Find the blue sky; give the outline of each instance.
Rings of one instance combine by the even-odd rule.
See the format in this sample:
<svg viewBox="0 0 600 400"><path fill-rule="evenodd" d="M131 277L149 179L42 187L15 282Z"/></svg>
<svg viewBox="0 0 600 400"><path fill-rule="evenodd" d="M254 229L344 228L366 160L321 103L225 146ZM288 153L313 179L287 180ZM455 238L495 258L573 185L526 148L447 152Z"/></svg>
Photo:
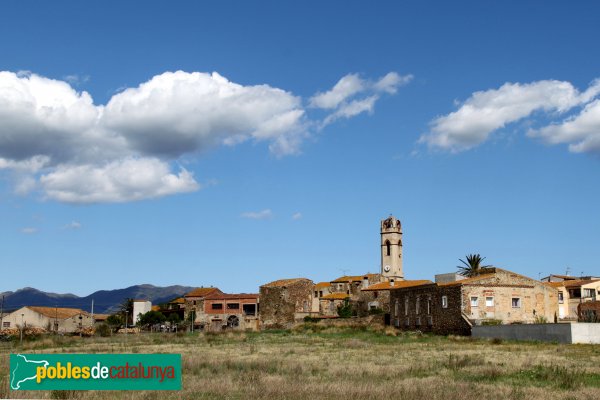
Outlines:
<svg viewBox="0 0 600 400"><path fill-rule="evenodd" d="M490 263L537 278L551 273L600 274L600 211L600 54L595 50L600 31L600 6L589 2L434 2L270 2L163 2L41 3L9 1L0 5L0 78L0 292L30 286L49 291L81 294L142 283L217 286L227 292L256 292L260 284L280 278L305 276L316 281L379 270L379 221L392 213L403 221L404 269L407 279L432 279L434 274L455 270L460 258L476 251Z"/></svg>

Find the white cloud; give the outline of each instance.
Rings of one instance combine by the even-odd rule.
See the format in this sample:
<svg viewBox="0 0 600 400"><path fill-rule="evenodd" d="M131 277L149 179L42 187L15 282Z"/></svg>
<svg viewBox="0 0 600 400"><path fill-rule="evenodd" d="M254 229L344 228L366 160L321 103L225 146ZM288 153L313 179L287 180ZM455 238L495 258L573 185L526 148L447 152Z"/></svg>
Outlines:
<svg viewBox="0 0 600 400"><path fill-rule="evenodd" d="M192 73L179 71L164 73L137 87L128 89L113 96L104 109L102 120L103 126L112 131L118 132L125 138L132 149L148 155L177 157L185 153L200 151L221 144L239 143L248 139L276 141L292 132L301 131L304 111L301 107L301 99L287 92L267 85L245 86L234 83L216 73L210 74L196 72Z"/></svg>
<svg viewBox="0 0 600 400"><path fill-rule="evenodd" d="M315 94L309 101L310 106L325 109L335 109L337 106L348 98L356 94L365 90L365 81L356 74L348 74L340 79L332 89L326 92Z"/></svg>
<svg viewBox="0 0 600 400"><path fill-rule="evenodd" d="M199 185L194 179L191 173L182 168L177 175L171 172L168 164L154 158L143 158L139 159L129 158L124 160L112 162L103 166L92 166L88 165L76 166L59 166L53 172L40 176L40 182L48 198L69 203L126 202L195 191L199 189Z"/></svg>
<svg viewBox="0 0 600 400"><path fill-rule="evenodd" d="M26 234L34 234L38 232L38 229L34 227L25 227L21 229L21 233Z"/></svg>
<svg viewBox="0 0 600 400"><path fill-rule="evenodd" d="M376 95L374 95L364 99L351 101L353 102L346 103L339 107L338 110L326 117L323 122L322 126L325 126L331 123L340 118L350 118L360 114L364 112L372 113L374 108L375 102L380 98Z"/></svg>
<svg viewBox="0 0 600 400"><path fill-rule="evenodd" d="M302 218L302 214L303 213L297 212L293 214L292 217L293 220L298 220Z"/></svg>
<svg viewBox="0 0 600 400"><path fill-rule="evenodd" d="M241 214L241 217L249 219L261 220L270 219L273 217L273 212L269 209L265 209L257 212L245 212Z"/></svg>
<svg viewBox="0 0 600 400"><path fill-rule="evenodd" d="M73 221L68 224L64 226L64 229L73 230L77 230L82 228L82 224L80 222L76 221Z"/></svg>
<svg viewBox="0 0 600 400"><path fill-rule="evenodd" d="M318 108L332 111L319 125L320 129L341 118L350 118L365 112L372 113L374 108L375 103L380 97L380 93L395 94L399 86L406 84L412 80L413 76L411 75L402 76L395 72L390 72L375 82L361 78L356 74L349 74L340 79L332 89L323 93L318 93L309 99L309 105L314 108ZM359 94L363 96L360 98L354 98Z"/></svg>
<svg viewBox="0 0 600 400"><path fill-rule="evenodd" d="M106 105L95 105L91 96L85 91L80 92L71 87L89 78L84 76L65 76L63 82L26 72L0 72L0 168L13 171L17 180L15 191L24 195L39 187L46 198L73 203L132 201L197 190L199 186L188 171L182 169L177 175L171 172L172 165L184 157L194 156L219 145L233 146L246 141L266 142L271 153L278 157L299 153L303 143L310 135L310 129L323 124L309 119L300 98L287 91L267 85L241 85L228 80L217 73L183 72L165 72L136 87L126 88L113 96ZM340 80L334 89L310 101L333 110L327 120L327 124L339 118L349 118L364 112L372 112L378 93L392 93L409 78L390 73L374 83L351 73ZM366 93L362 99L352 99L357 93Z"/></svg>
<svg viewBox="0 0 600 400"><path fill-rule="evenodd" d="M568 143L570 152L591 152L600 153L600 100L595 100L585 106L579 114L568 118L560 123L550 125L537 130L530 130L527 136L534 137L540 137L548 143L553 144Z"/></svg>
<svg viewBox="0 0 600 400"><path fill-rule="evenodd" d="M600 82L596 81L583 93L579 92L570 82L551 80L545 80L527 84L513 83L506 83L498 89L476 92L460 106L458 110L447 115L436 118L431 123L431 131L420 138L420 143L425 143L430 147L457 152L470 149L486 141L494 131L529 116L536 111L563 113L592 99L600 92Z"/></svg>
<svg viewBox="0 0 600 400"><path fill-rule="evenodd" d="M395 72L390 72L376 82L374 83L373 87L376 91L381 92L385 92L391 94L396 94L398 87L404 85L408 83L413 79L413 75L409 74L409 75L402 76Z"/></svg>

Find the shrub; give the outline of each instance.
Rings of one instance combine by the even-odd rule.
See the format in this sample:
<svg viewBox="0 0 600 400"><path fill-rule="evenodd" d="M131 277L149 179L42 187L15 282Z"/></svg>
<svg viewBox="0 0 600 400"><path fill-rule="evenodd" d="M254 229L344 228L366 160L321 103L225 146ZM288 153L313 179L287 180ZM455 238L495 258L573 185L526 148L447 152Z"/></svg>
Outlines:
<svg viewBox="0 0 600 400"><path fill-rule="evenodd" d="M544 324L548 323L547 317L539 315L535 317L534 323L537 324Z"/></svg>
<svg viewBox="0 0 600 400"><path fill-rule="evenodd" d="M98 325L96 328L95 334L100 336L103 337L107 337L111 335L111 328L105 323Z"/></svg>
<svg viewBox="0 0 600 400"><path fill-rule="evenodd" d="M502 320L498 319L487 319L482 321L482 325L488 326L501 325L502 325Z"/></svg>
<svg viewBox="0 0 600 400"><path fill-rule="evenodd" d="M352 317L353 313L352 307L350 303L349 302L348 298L346 298L343 305L339 305L337 311L340 318L348 318Z"/></svg>
<svg viewBox="0 0 600 400"><path fill-rule="evenodd" d="M304 318L304 322L307 323L317 323L321 321L321 319L320 318L316 318L309 316L305 316Z"/></svg>

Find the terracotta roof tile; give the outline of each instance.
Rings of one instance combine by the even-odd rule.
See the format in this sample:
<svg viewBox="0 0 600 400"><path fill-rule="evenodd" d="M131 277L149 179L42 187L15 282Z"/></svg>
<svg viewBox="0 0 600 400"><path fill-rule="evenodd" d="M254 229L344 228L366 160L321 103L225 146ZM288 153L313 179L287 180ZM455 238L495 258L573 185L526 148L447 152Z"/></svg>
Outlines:
<svg viewBox="0 0 600 400"><path fill-rule="evenodd" d="M362 281L366 276L370 280L371 278L379 276L379 274L375 274L369 273L367 274L355 276L342 276L330 282L333 283L346 283L351 282Z"/></svg>
<svg viewBox="0 0 600 400"><path fill-rule="evenodd" d="M218 288L197 288L184 295L184 297L206 297L206 296L211 294L216 291L221 292Z"/></svg>
<svg viewBox="0 0 600 400"><path fill-rule="evenodd" d="M563 286L567 288L578 287L588 284L593 283L600 281L600 280L596 279L594 280L570 280L558 282L547 282L548 285L554 287L563 287Z"/></svg>
<svg viewBox="0 0 600 400"><path fill-rule="evenodd" d="M31 310L50 318L64 319L72 317L81 314L86 316L90 315L90 314L80 309L72 308L65 308L34 306L26 306Z"/></svg>
<svg viewBox="0 0 600 400"><path fill-rule="evenodd" d="M259 294L250 294L246 293L232 294L216 293L218 294L213 294L206 297L205 296L205 300L236 300L247 299L258 300L259 296Z"/></svg>
<svg viewBox="0 0 600 400"><path fill-rule="evenodd" d="M323 288L328 287L330 286L330 282L320 282L316 284L315 283L315 288Z"/></svg>
<svg viewBox="0 0 600 400"><path fill-rule="evenodd" d="M395 281L393 286L391 286L389 281L382 282L372 285L371 285L361 290L365 291L369 291L386 290L394 289L411 287L424 285L433 284L433 282L429 280L406 280L404 281Z"/></svg>
<svg viewBox="0 0 600 400"><path fill-rule="evenodd" d="M321 299L330 300L343 300L350 297L351 296L345 293L332 293L321 297Z"/></svg>

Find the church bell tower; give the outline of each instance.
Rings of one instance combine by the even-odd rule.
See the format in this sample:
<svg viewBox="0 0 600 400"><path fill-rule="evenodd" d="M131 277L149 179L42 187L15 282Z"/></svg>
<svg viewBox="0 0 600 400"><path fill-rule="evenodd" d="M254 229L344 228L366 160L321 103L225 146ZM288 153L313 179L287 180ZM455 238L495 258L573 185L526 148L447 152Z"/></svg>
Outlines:
<svg viewBox="0 0 600 400"><path fill-rule="evenodd" d="M381 275L387 280L393 279L396 280L404 280L402 261L402 234L400 221L391 215L388 218L381 221Z"/></svg>

